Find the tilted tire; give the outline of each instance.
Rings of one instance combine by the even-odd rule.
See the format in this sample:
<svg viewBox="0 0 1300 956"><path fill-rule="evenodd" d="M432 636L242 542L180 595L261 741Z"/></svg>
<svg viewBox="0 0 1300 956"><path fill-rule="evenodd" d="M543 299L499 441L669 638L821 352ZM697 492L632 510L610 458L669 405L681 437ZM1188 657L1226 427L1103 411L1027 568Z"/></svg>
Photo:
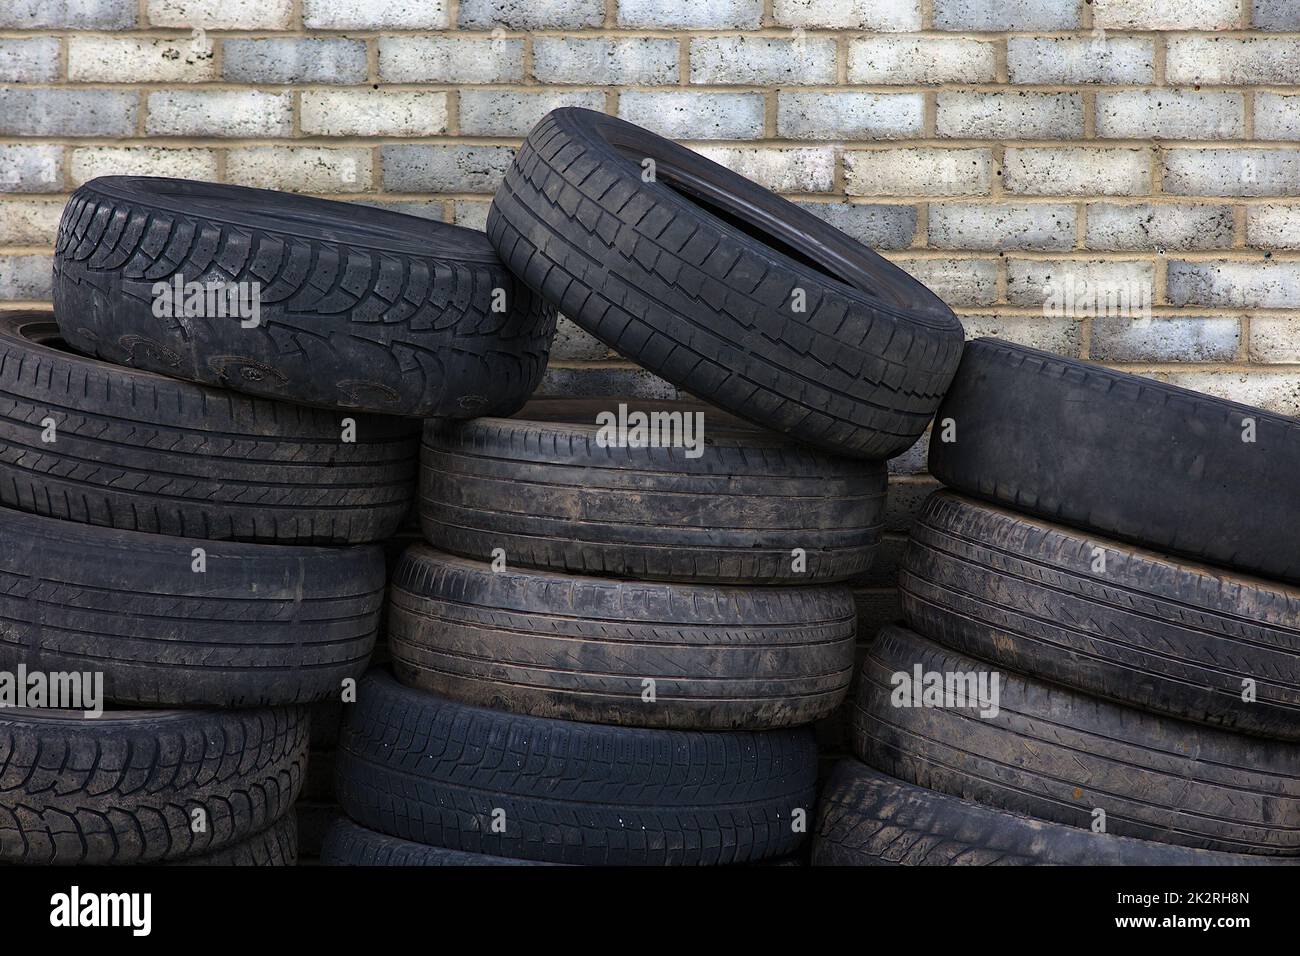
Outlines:
<svg viewBox="0 0 1300 956"><path fill-rule="evenodd" d="M374 208L238 186L159 178L112 176L93 179L76 190L63 213L55 249L53 305L64 338L78 351L171 376L298 403L425 418L509 414L518 408L541 380L555 323L554 312L506 271L481 232ZM234 302L229 289L244 295Z"/></svg>
<svg viewBox="0 0 1300 956"><path fill-rule="evenodd" d="M338 817L326 832L319 861L326 866L440 867L445 866L543 866L551 864L464 852L422 844L385 835L362 827L343 817Z"/></svg>
<svg viewBox="0 0 1300 956"><path fill-rule="evenodd" d="M935 478L957 490L1068 525L1097 531L1135 544L1298 584L1300 579L1300 421L1174 386L993 339L970 342L938 416L955 441L931 440L928 465Z"/></svg>
<svg viewBox="0 0 1300 956"><path fill-rule="evenodd" d="M852 759L840 760L821 793L812 853L813 866L994 866L998 865L1143 866L1206 866L1285 865L1299 862L1285 858L1215 852L1096 832L993 809L886 776Z"/></svg>
<svg viewBox="0 0 1300 956"><path fill-rule="evenodd" d="M1240 735L1120 705L951 652L910 631L891 626L883 629L869 648L850 721L855 752L866 763L901 780L999 809L1086 829L1102 819L1107 833L1224 852L1300 856L1300 745ZM967 706L932 706L922 694L919 706L904 706L917 671L957 683L959 675L985 675L987 691L997 673L1000 687L992 708L966 699Z"/></svg>
<svg viewBox="0 0 1300 956"><path fill-rule="evenodd" d="M346 441L343 414L245 396L91 359L66 349L49 313L23 312L0 316L0 504L61 519L136 531L199 538L293 544L353 544L384 540L396 531L414 499L419 426L400 418L374 415L356 416L354 441Z"/></svg>
<svg viewBox="0 0 1300 956"><path fill-rule="evenodd" d="M867 458L889 458L907 449L924 432L955 369L964 342L961 324L940 299L912 277L820 219L718 164L631 124L594 111L568 108L552 111L531 131L494 197L487 224L488 237L511 270L573 321L621 354L697 397L762 426L839 454Z"/></svg>
<svg viewBox="0 0 1300 956"><path fill-rule="evenodd" d="M393 671L402 683L472 704L542 717L648 727L761 730L807 724L829 714L844 700L853 675L856 614L852 591L843 587L747 588L648 582L578 576L508 567L503 570L415 545L407 551L391 579L388 638Z"/></svg>
<svg viewBox="0 0 1300 956"><path fill-rule="evenodd" d="M816 746L808 729L760 732L695 732L616 727L522 716L466 705L399 685L388 673L373 670L358 687L358 702L349 708L339 753L339 800L347 815L362 826L400 838L466 852L558 863L605 865L696 865L746 862L791 854L807 836L795 822L811 816L815 796Z"/></svg>
<svg viewBox="0 0 1300 956"><path fill-rule="evenodd" d="M340 696L343 679L359 677L367 666L384 597L384 567L377 545L340 549L214 542L100 528L0 508L0 669L54 672L92 671L102 674L105 698L116 703L155 706L210 706L243 707L311 702Z"/></svg>
<svg viewBox="0 0 1300 956"><path fill-rule="evenodd" d="M1177 560L942 491L929 498L911 532L899 577L903 613L911 628L948 647L1003 666L1127 704L1236 731L1300 741L1300 589Z"/></svg>
<svg viewBox="0 0 1300 956"><path fill-rule="evenodd" d="M112 864L168 862L220 851L263 831L289 813L300 786L307 756L307 719L304 707L223 711L106 711L98 717L85 717L81 712L4 708L0 714L0 862L32 864Z"/></svg>
<svg viewBox="0 0 1300 956"><path fill-rule="evenodd" d="M484 418L440 428L432 422L425 427L420 472L420 518L425 538L442 550L487 561L501 547L512 564L643 579L753 584L835 582L866 572L880 539L888 475L883 464L825 456L718 411L695 403L610 399L535 399L513 418ZM695 449L611 444L609 424L597 425L597 415L620 416L661 416L655 421L689 423Z"/></svg>
<svg viewBox="0 0 1300 956"><path fill-rule="evenodd" d="M212 853L176 861L174 865L203 866L296 866L298 861L297 821L295 813L291 811L270 827L241 842Z"/></svg>

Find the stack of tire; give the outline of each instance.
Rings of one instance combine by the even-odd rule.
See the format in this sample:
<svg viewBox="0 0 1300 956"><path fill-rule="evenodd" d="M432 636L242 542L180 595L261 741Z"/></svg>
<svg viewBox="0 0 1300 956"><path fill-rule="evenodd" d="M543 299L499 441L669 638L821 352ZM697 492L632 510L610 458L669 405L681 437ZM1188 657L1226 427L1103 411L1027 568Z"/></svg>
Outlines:
<svg viewBox="0 0 1300 956"><path fill-rule="evenodd" d="M930 450L930 471L948 487L929 499L912 532L900 579L906 627L887 628L869 651L853 716L856 761L843 761L823 795L813 862L825 864L1268 864L1300 861L1300 485L1300 421L1155 381L993 340L971 342L938 416ZM896 690L922 674L1000 676L1000 700L915 706Z"/></svg>
<svg viewBox="0 0 1300 956"><path fill-rule="evenodd" d="M554 323L554 313L510 277L480 233L385 212L258 190L160 179L108 177L78 188L63 213L55 257L54 314L11 313L0 320L0 664L11 692L0 711L0 863L292 863L295 855L293 804L303 784L309 744L309 703L341 699L366 669L384 604L385 570L380 547L411 509L421 417L514 411L540 380ZM55 710L28 690L32 674L51 685L75 672L106 708ZM505 309L493 310L494 290L504 293Z"/></svg>
<svg viewBox="0 0 1300 956"><path fill-rule="evenodd" d="M692 396L667 403L624 398L535 400L514 416L425 425L418 506L426 543L408 549L390 582L389 640L392 668L371 672L347 712L338 755L338 793L347 815L326 836L324 863L397 865L534 864L681 865L748 863L788 858L802 850L812 818L818 761L810 725L845 699L854 669L855 609L845 581L864 572L878 541L885 491L884 459L903 452L923 433L955 369L964 337L955 316L922 285L812 215L701 157L625 122L590 111L565 109L551 113L531 132L493 201L487 234L505 264L531 289L597 338ZM655 419L699 441L658 443L632 432ZM631 426L626 435L603 433L615 421Z"/></svg>

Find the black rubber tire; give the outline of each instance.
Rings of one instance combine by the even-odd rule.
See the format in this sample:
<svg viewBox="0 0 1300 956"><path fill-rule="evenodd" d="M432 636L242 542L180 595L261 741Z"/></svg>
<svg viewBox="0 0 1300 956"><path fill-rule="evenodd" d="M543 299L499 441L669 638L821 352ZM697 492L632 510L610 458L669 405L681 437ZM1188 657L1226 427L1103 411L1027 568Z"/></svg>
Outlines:
<svg viewBox="0 0 1300 956"><path fill-rule="evenodd" d="M937 418L954 422L956 441L931 440L928 465L933 475L951 488L1061 523L1106 534L1131 543L1280 580L1300 583L1300 421L1155 381L993 339L971 342ZM1254 442L1245 441L1248 419L1254 420Z"/></svg>
<svg viewBox="0 0 1300 956"><path fill-rule="evenodd" d="M941 491L930 497L913 527L898 579L904 616L911 628L957 651L1100 696L1185 719L1273 738L1300 742L1300 589L1180 561ZM1254 701L1246 702L1243 679L1253 680Z"/></svg>
<svg viewBox="0 0 1300 956"><path fill-rule="evenodd" d="M298 403L424 418L511 414L542 380L556 314L506 271L481 232L392 211L246 187L160 178L111 176L95 179L76 189L63 213L55 247L53 300L63 338L81 352L179 378ZM156 318L152 288L179 275L186 282L260 282L260 325L245 329L237 316Z"/></svg>
<svg viewBox="0 0 1300 956"><path fill-rule="evenodd" d="M801 813L810 818L815 798L816 744L807 728L761 732L690 732L604 726L516 715L470 706L404 687L383 671L371 671L358 689L358 702L349 708L339 751L339 799L348 816L365 827L405 839L467 852L559 863L599 865L695 865L737 863L787 855L807 838L795 824ZM493 832L494 810L503 813L504 832Z"/></svg>
<svg viewBox="0 0 1300 956"><path fill-rule="evenodd" d="M826 716L844 701L853 676L856 609L851 590L841 587L759 589L607 579L508 567L504 570L416 545L408 550L391 580L388 641L393 670L401 683L467 703L535 716L608 724L685 729L768 729L804 725ZM649 686L654 700L642 698Z"/></svg>
<svg viewBox="0 0 1300 956"><path fill-rule="evenodd" d="M494 197L487 223L488 236L510 270L572 320L616 351L697 397L772 430L843 455L884 459L905 451L925 430L956 368L964 338L961 324L944 303L914 278L807 211L689 150L612 116L566 107L550 113L531 131ZM655 162L654 181L643 181L643 159Z"/></svg>
<svg viewBox="0 0 1300 956"><path fill-rule="evenodd" d="M467 867L480 866L546 866L552 864L465 852L422 844L389 836L364 828L342 816L334 820L326 832L320 855L321 864L327 866L435 867L452 866Z"/></svg>
<svg viewBox="0 0 1300 956"><path fill-rule="evenodd" d="M298 848L296 814L291 811L269 828L239 843L218 851L178 861L170 865L201 866L297 866Z"/></svg>
<svg viewBox="0 0 1300 956"><path fill-rule="evenodd" d="M380 541L395 533L414 499L419 426L404 419L370 414L356 418L356 442L343 442L343 415L325 410L247 397L91 359L63 349L58 330L49 313L21 312L0 316L0 504L58 518L120 529L197 538L291 544L353 544Z"/></svg>
<svg viewBox="0 0 1300 956"><path fill-rule="evenodd" d="M1008 671L947 650L910 631L891 626L883 629L869 648L850 721L855 752L869 765L904 781L1006 811L1089 829L1095 808L1106 812L1106 833L1226 852L1300 856L1300 745L1259 739L1141 711ZM980 718L976 707L908 707L891 705L891 674L912 675L916 665L924 672L999 673L1001 684L997 716Z"/></svg>
<svg viewBox="0 0 1300 956"><path fill-rule="evenodd" d="M976 866L1015 865L1130 866L1206 866L1289 865L1299 861L1258 855L1221 853L1101 833L993 809L888 777L852 759L840 760L821 793L812 853L813 866Z"/></svg>
<svg viewBox="0 0 1300 956"><path fill-rule="evenodd" d="M94 527L0 508L0 670L101 672L105 699L124 705L244 707L301 703L340 697L343 679L360 677L367 667L384 598L384 567L378 545L341 549L213 542ZM196 547L206 551L206 572L192 571Z"/></svg>
<svg viewBox="0 0 1300 956"><path fill-rule="evenodd" d="M96 719L77 712L10 708L0 710L0 862L31 864L116 864L165 862L209 854L248 840L288 814L301 784L307 756L308 725L305 708L289 707L231 711L106 711ZM194 833L191 816L200 808L206 815L206 829Z"/></svg>
<svg viewBox="0 0 1300 956"><path fill-rule="evenodd" d="M700 404L613 398L532 400L514 419L485 418L441 428L431 422L425 427L420 476L420 519L425 538L442 550L487 561L501 547L512 564L566 571L655 580L754 584L835 583L866 572L880 539L888 475L883 464L825 456ZM602 443L596 413L617 410L622 404L630 413L704 415L701 455L692 459L679 447L615 447ZM804 550L802 569L796 571L793 550Z"/></svg>

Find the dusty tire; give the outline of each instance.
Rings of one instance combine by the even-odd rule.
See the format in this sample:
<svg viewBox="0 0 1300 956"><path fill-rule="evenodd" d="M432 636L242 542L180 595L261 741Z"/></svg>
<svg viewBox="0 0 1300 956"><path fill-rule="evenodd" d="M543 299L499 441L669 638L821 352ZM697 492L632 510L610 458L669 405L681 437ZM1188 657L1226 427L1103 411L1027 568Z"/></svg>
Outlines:
<svg viewBox="0 0 1300 956"><path fill-rule="evenodd" d="M339 696L342 680L363 674L373 647L385 586L382 555L377 545L340 549L212 542L93 527L0 508L0 669L55 672L87 670L102 673L106 700L133 705L246 707L311 702ZM202 549L206 571L195 572L195 549Z"/></svg>
<svg viewBox="0 0 1300 956"><path fill-rule="evenodd" d="M373 670L358 688L358 702L349 709L340 747L338 793L346 814L364 827L400 838L466 852L558 863L602 865L697 865L745 862L791 854L806 838L791 825L797 810L810 815L815 796L816 750L812 733L806 729L763 732L692 732L616 727L528 717L469 706L401 686L387 673ZM504 815L504 832L491 824Z"/></svg>
<svg viewBox="0 0 1300 956"><path fill-rule="evenodd" d="M993 339L970 342L937 418L952 420L956 441L931 440L929 458L930 473L951 488L1061 523L1102 533L1134 544L1300 584L1300 421L1169 385Z"/></svg>
<svg viewBox="0 0 1300 956"><path fill-rule="evenodd" d="M56 241L53 294L56 317L65 340L82 353L184 379L298 403L424 418L508 414L520 407L542 378L555 322L554 312L506 271L480 232L370 207L237 186L147 177L100 177L76 189L64 212ZM173 283L178 275L183 282L260 283L260 311L256 327L243 328L239 315L155 317L154 283ZM504 290L504 308L494 312L494 290Z"/></svg>
<svg viewBox="0 0 1300 956"><path fill-rule="evenodd" d="M241 842L212 853L178 861L173 865L204 866L297 866L298 848L296 815L292 810L269 828Z"/></svg>
<svg viewBox="0 0 1300 956"><path fill-rule="evenodd" d="M807 724L827 715L844 700L853 675L856 610L848 588L738 588L606 579L508 567L503 570L417 545L408 550L395 571L390 590L388 640L393 670L401 683L467 703L540 717L647 727L762 730Z"/></svg>
<svg viewBox="0 0 1300 956"><path fill-rule="evenodd" d="M838 582L866 572L880 539L888 477L883 464L828 457L699 404L614 398L533 400L513 419L485 418L446 427L426 426L420 468L420 517L425 538L442 550L486 561L500 547L514 564L572 572L656 580L757 584ZM597 412L617 411L621 404L631 413L703 415L703 441L695 458L679 447L609 446L596 423ZM805 552L802 570L795 571L795 548Z"/></svg>
<svg viewBox="0 0 1300 956"><path fill-rule="evenodd" d="M326 833L320 853L320 864L329 866L437 867L510 866L536 866L549 864L465 852L422 844L385 835L362 827L343 817L339 817L333 821Z"/></svg>
<svg viewBox="0 0 1300 956"><path fill-rule="evenodd" d="M805 210L683 147L615 118L588 110L565 108L551 112L531 131L494 197L487 225L489 238L509 268L574 322L621 354L712 405L809 444L853 457L886 458L902 453L924 432L955 369L963 344L963 327L941 300L912 277ZM653 181L643 181L645 158L656 163Z"/></svg>
<svg viewBox="0 0 1300 956"><path fill-rule="evenodd" d="M869 649L851 718L854 751L868 764L901 780L999 809L1086 829L1092 827L1094 810L1104 810L1106 833L1225 852L1300 856L1300 745L1244 736L1127 707L1004 670L945 649L907 630L890 626L881 631ZM924 673L999 673L1000 699L996 716L980 717L978 707L912 707L891 705L892 674L912 675L918 665Z"/></svg>
<svg viewBox="0 0 1300 956"><path fill-rule="evenodd" d="M1136 866L1214 866L1291 864L1293 860L1255 855L1222 853L1099 833L997 810L888 777L854 760L840 760L821 793L812 853L813 866L997 866L1001 865Z"/></svg>
<svg viewBox="0 0 1300 956"><path fill-rule="evenodd" d="M0 504L60 519L121 529L186 537L288 544L354 544L384 540L396 532L414 497L419 426L402 419L375 415L357 416L355 442L343 442L343 416L326 410L246 397L88 358L62 348L57 327L48 312L0 316Z"/></svg>
<svg viewBox="0 0 1300 956"><path fill-rule="evenodd" d="M289 813L301 783L307 755L307 717L302 707L228 711L107 711L99 718L86 718L79 712L0 708L0 862L31 864L114 864L167 862L213 853L249 839ZM201 809L206 815L206 830L195 832L192 814Z"/></svg>
<svg viewBox="0 0 1300 956"><path fill-rule="evenodd" d="M1100 696L1185 719L1278 739L1300 740L1300 589L1180 561L942 491L930 497L912 530L898 579L904 615L911 628L957 651ZM1254 701L1244 702L1245 679L1253 681Z"/></svg>

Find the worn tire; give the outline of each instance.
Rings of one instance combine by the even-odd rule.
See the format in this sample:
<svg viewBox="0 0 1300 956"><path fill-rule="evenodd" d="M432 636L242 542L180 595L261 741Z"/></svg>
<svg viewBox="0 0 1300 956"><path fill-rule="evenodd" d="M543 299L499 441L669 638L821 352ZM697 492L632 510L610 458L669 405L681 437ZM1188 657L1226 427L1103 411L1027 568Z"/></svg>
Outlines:
<svg viewBox="0 0 1300 956"><path fill-rule="evenodd" d="M298 848L296 814L290 811L269 828L239 843L215 852L178 861L173 865L204 866L297 866Z"/></svg>
<svg viewBox="0 0 1300 956"><path fill-rule="evenodd" d="M961 324L940 299L912 277L820 219L718 164L631 124L594 111L568 108L552 111L531 131L494 197L487 224L489 238L511 271L596 338L688 393L762 426L839 454L868 458L889 458L907 449L923 433L956 367L964 341ZM642 181L644 158L656 162L654 180Z"/></svg>
<svg viewBox="0 0 1300 956"><path fill-rule="evenodd" d="M866 572L881 536L887 480L884 464L829 457L699 404L615 398L533 400L513 419L485 418L445 427L426 425L420 469L420 518L425 537L442 550L487 561L495 548L503 548L512 564L638 579L755 584L837 582ZM621 403L633 413L703 415L704 428L699 457L691 458L679 447L628 447L607 445L596 423L597 412L616 411ZM796 572L791 550L804 549L805 566Z"/></svg>
<svg viewBox="0 0 1300 956"><path fill-rule="evenodd" d="M402 683L468 703L540 717L647 727L762 730L807 724L827 715L844 700L853 675L856 610L851 590L833 587L757 589L605 579L507 567L504 571L417 545L408 550L391 580L388 639L393 671ZM643 700L647 679L653 679L654 701Z"/></svg>
<svg viewBox="0 0 1300 956"><path fill-rule="evenodd" d="M244 707L311 702L339 696L343 679L358 677L366 670L384 597L384 565L377 545L340 549L212 542L100 528L0 508L0 669L54 672L91 671L102 673L105 698L123 705ZM194 548L205 550L206 572L193 572Z"/></svg>
<svg viewBox="0 0 1300 956"><path fill-rule="evenodd" d="M1169 866L1286 865L1297 861L1260 855L1221 853L1108 834L1039 820L994 809L891 778L853 760L840 760L820 794L817 827L813 840L812 861L813 866L994 866L998 865Z"/></svg>
<svg viewBox="0 0 1300 956"><path fill-rule="evenodd" d="M372 671L358 688L358 702L349 709L339 752L339 798L347 815L362 826L400 838L466 852L558 863L605 865L696 865L744 862L791 854L806 838L791 826L795 811L811 812L815 796L816 746L808 729L762 732L694 732L615 727L530 717L478 708L405 687L383 671ZM504 813L505 832L494 832L493 821Z"/></svg>
<svg viewBox="0 0 1300 956"><path fill-rule="evenodd" d="M434 867L513 866L544 866L548 864L527 860L519 860L436 847L388 836L362 827L343 817L339 817L333 821L326 833L320 855L320 864L328 866Z"/></svg>
<svg viewBox="0 0 1300 956"><path fill-rule="evenodd" d="M945 649L912 632L893 626L883 629L869 648L851 717L854 751L868 764L901 780L999 809L1087 829L1093 824L1093 810L1103 809L1109 834L1228 852L1300 856L1300 745L1245 736L1138 710L1005 670ZM891 705L891 674L912 674L915 666L934 673L999 673L1001 682L997 716L981 718L977 707L911 707Z"/></svg>
<svg viewBox="0 0 1300 956"><path fill-rule="evenodd" d="M159 178L114 176L97 178L76 189L64 212L56 241L53 294L56 318L67 342L86 354L188 380L299 403L425 418L509 414L520 406L542 378L555 322L554 312L506 271L480 232L390 211L246 187ZM259 325L244 329L238 316L155 317L153 287L178 276L185 282L261 283ZM505 291L505 309L493 312L494 290Z"/></svg>
<svg viewBox="0 0 1300 956"><path fill-rule="evenodd" d="M1300 741L1300 589L1184 562L941 491L928 500L912 530L899 577L903 613L911 628L952 649L1025 673L1128 704L1235 731ZM1244 678L1254 681L1255 700L1243 702ZM1105 570L1094 570L1100 554Z"/></svg>
<svg viewBox="0 0 1300 956"><path fill-rule="evenodd" d="M355 442L344 442L342 418L335 413L282 402L250 398L84 357L65 348L49 313L22 312L0 316L0 504L60 519L128 530L197 538L291 544L350 544L380 541L395 533L414 499L419 427L403 419L377 415L357 416ZM44 440L52 422L54 441Z"/></svg>
<svg viewBox="0 0 1300 956"><path fill-rule="evenodd" d="M225 711L107 711L99 718L86 718L79 712L7 708L0 711L0 862L31 864L114 864L166 862L213 853L247 840L288 814L301 784L307 755L307 721L305 708L291 707ZM195 833L191 815L201 808L207 815L207 829Z"/></svg>
<svg viewBox="0 0 1300 956"><path fill-rule="evenodd" d="M956 442L931 441L928 466L935 477L951 488L1061 523L1106 534L1135 544L1294 583L1300 582L1300 421L1177 387L993 339L981 339L969 344L938 417L954 421ZM1243 441L1249 419L1254 421L1254 442Z"/></svg>

